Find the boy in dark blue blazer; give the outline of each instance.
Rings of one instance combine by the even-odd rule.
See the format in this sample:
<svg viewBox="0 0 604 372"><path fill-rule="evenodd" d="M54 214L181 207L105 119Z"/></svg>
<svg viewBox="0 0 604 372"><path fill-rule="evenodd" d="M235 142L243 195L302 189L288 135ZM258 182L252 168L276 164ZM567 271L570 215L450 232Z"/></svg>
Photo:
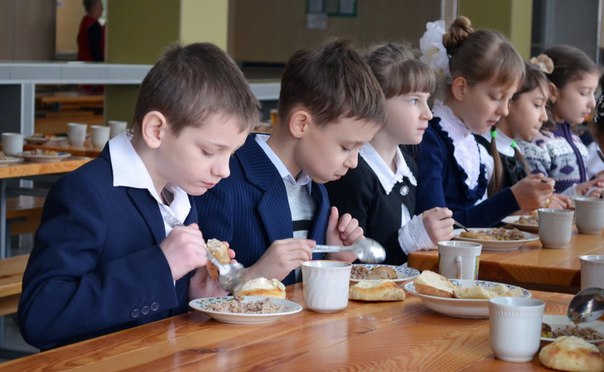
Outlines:
<svg viewBox="0 0 604 372"><path fill-rule="evenodd" d="M329 40L314 51L303 50L296 52L288 61L282 78L279 102L279 121L269 136L259 134L248 137L244 146L236 152L230 163L231 176L199 199L199 223L206 236L228 241L237 254L237 260L246 266L250 277L276 278L289 285L298 280L293 272L302 262L312 259L312 249L315 244L349 245L363 236L357 220L346 214L340 218L336 208L331 208L323 183L340 178L351 168L356 167L359 147L371 139L384 123L384 99L382 91L370 69L348 42L341 40ZM335 259L354 261L355 255L338 253L330 256Z"/></svg>
<svg viewBox="0 0 604 372"><path fill-rule="evenodd" d="M187 311L187 302L194 298L226 294L202 267L206 264L205 243L197 224L197 213L193 195L201 195L229 174L228 164L231 153L241 145L258 119L258 103L241 72L225 53L212 44L199 43L181 47L171 47L149 72L142 83L130 132L111 139L98 158L64 177L53 186L47 198L41 223L23 280L23 289L18 312L20 329L27 342L43 350L146 323ZM176 219L185 225L169 223Z"/></svg>

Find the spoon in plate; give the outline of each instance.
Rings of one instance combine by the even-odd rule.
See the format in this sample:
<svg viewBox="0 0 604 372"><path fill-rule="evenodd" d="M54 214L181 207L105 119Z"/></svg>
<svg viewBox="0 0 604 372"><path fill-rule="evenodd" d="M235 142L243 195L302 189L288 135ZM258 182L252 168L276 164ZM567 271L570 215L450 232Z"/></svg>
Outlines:
<svg viewBox="0 0 604 372"><path fill-rule="evenodd" d="M380 263L384 261L386 257L385 249L376 241L369 238L358 240L358 241L349 246L318 245L313 248L313 253L327 253L347 251L353 251L361 262L372 263Z"/></svg>
<svg viewBox="0 0 604 372"><path fill-rule="evenodd" d="M569 305L567 314L570 320L575 324L593 321L604 315L604 289L595 287L591 287L582 290L573 297Z"/></svg>

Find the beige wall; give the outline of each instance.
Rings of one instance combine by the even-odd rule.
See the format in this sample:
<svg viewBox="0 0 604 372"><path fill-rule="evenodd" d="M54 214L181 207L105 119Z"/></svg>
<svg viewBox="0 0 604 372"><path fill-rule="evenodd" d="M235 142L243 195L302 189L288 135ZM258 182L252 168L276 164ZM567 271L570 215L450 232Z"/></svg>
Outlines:
<svg viewBox="0 0 604 372"><path fill-rule="evenodd" d="M50 60L54 59L55 43L55 0L0 0L0 60Z"/></svg>
<svg viewBox="0 0 604 372"><path fill-rule="evenodd" d="M85 14L84 8L81 0L58 0L56 10L56 52L59 54L77 54L77 35L79 28L80 21Z"/></svg>
<svg viewBox="0 0 604 372"><path fill-rule="evenodd" d="M458 14L467 16L472 22L475 29L491 29L499 31L508 37L525 59L530 58L532 19L532 0L459 0L459 5Z"/></svg>
<svg viewBox="0 0 604 372"><path fill-rule="evenodd" d="M356 40L357 45L364 46L377 42L402 39L416 43L425 29L426 21L440 19L440 0L358 0L357 13L356 17L328 17L326 30L306 29L306 1L298 0L231 0L231 26L229 38L229 51L235 59L241 61L282 63L286 61L293 52L299 48L316 46L328 36L345 36ZM233 30L237 30L233 36Z"/></svg>

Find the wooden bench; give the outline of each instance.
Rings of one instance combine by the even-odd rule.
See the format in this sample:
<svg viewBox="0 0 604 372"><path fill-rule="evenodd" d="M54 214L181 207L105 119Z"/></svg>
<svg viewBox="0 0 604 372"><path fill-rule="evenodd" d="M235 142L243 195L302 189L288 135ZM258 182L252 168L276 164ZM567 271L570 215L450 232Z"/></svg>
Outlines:
<svg viewBox="0 0 604 372"><path fill-rule="evenodd" d="M0 316L16 313L20 296L21 295L23 274L29 257L29 255L21 255L0 260Z"/></svg>
<svg viewBox="0 0 604 372"><path fill-rule="evenodd" d="M6 215L7 223L7 236L31 233L36 231L40 223L45 198L40 196L24 195L8 197L6 203L7 211Z"/></svg>

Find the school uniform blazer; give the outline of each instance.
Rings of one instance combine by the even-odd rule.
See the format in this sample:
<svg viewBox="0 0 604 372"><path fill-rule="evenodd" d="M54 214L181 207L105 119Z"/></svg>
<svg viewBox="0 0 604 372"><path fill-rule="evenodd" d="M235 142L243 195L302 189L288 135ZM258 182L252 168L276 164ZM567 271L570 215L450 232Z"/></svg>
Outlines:
<svg viewBox="0 0 604 372"><path fill-rule="evenodd" d="M165 238L165 229L157 203L147 190L113 186L112 169L107 145L99 157L60 179L52 188L46 200L40 227L36 233L34 246L23 279L23 289L18 312L20 329L27 342L41 349L47 349L146 323L187 311L189 274L174 283L168 263L158 244ZM186 224L198 221L192 199L192 211L186 220Z"/></svg>
<svg viewBox="0 0 604 372"><path fill-rule="evenodd" d="M255 140L255 134L251 134L241 148L236 151L230 162L230 176L219 183L199 198L197 202L200 228L206 239L213 238L229 242L230 246L236 253L236 260L247 267L253 265L266 251L270 244L276 240L293 237L292 218L284 182L278 171L265 153ZM313 182L311 194L316 203L316 212L309 229L308 238L314 240L319 244L324 244L329 212L329 203L325 186ZM294 276L291 272L282 282L287 285L295 282Z"/></svg>
<svg viewBox="0 0 604 372"><path fill-rule="evenodd" d="M431 120L419 148L419 152L416 160L418 168L418 187L416 195L416 214L435 207L447 207L452 210L454 219L469 227L490 227L495 225L508 215L518 210L519 206L513 194L509 188L504 189L486 200L479 202L486 191L487 181L482 179L475 189L470 190L464 182L467 176L455 159L453 151L453 144L446 133L440 127L440 118L436 117Z"/></svg>

